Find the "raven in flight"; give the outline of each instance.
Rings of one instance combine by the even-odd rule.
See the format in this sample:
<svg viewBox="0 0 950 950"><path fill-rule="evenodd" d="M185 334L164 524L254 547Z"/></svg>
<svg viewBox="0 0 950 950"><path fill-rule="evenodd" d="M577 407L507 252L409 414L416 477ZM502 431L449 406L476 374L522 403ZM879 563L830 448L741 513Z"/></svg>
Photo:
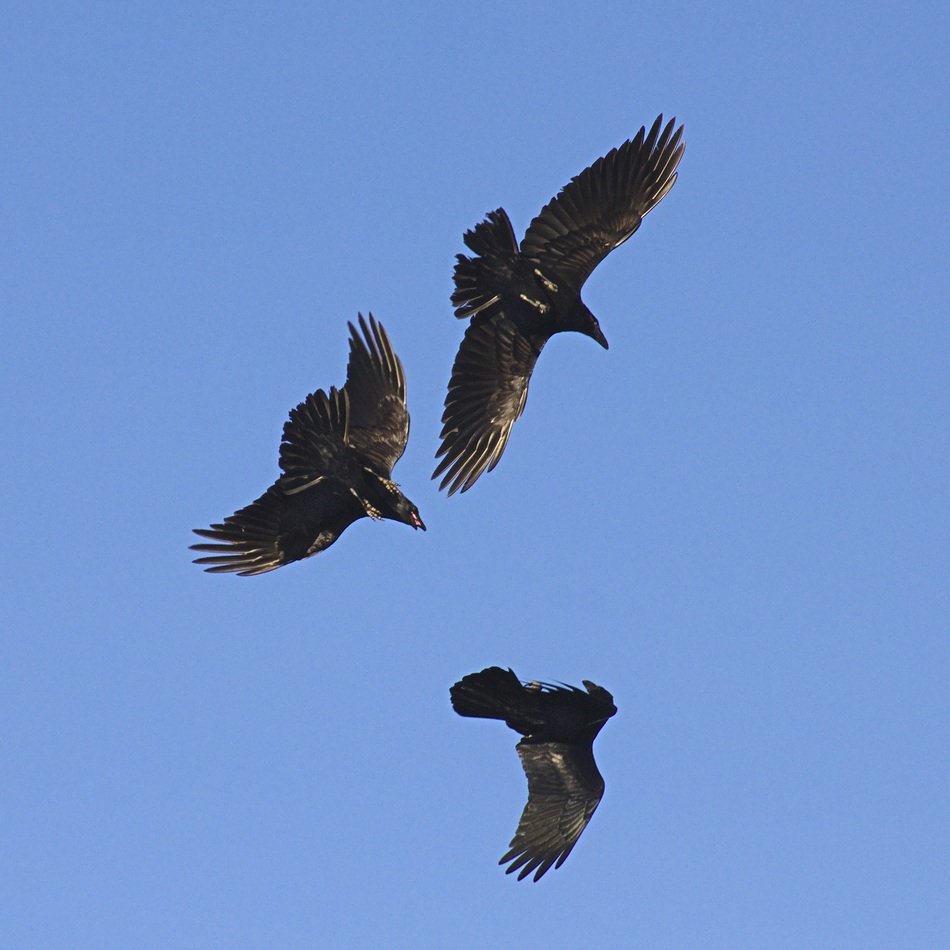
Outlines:
<svg viewBox="0 0 950 950"><path fill-rule="evenodd" d="M196 534L218 543L193 544L192 549L210 555L194 559L210 572L236 572L242 575L260 574L313 555L328 547L358 518L391 519L425 531L418 509L391 479L392 469L405 450L410 427L404 371L382 325L370 314L368 323L358 314L361 333L350 322L350 348L346 383L342 389L316 390L293 410L284 426L279 458L282 475L260 498L208 529L194 529Z"/></svg>
<svg viewBox="0 0 950 950"><path fill-rule="evenodd" d="M512 670L492 667L464 677L449 690L453 707L460 716L499 719L524 736L516 745L528 783L528 800L507 853L500 859L499 864L511 863L505 873L520 870L519 881L533 872L536 882L553 866L558 869L569 855L604 795L604 783L593 758L592 743L607 720L618 712L608 691L585 679L586 692L576 687L536 683L522 685Z"/></svg>
<svg viewBox="0 0 950 950"><path fill-rule="evenodd" d="M664 127L660 115L647 133L645 129L574 177L531 223L519 247L508 214L500 207L464 235L464 242L475 256L457 255L452 300L457 318L472 318L456 356L446 396L438 464L432 477L443 475L439 488L466 492L486 470L493 470L504 452L512 426L524 410L531 373L545 343L555 333L571 330L582 333L608 348L597 319L581 301L580 290L595 267L638 229L644 216L670 191L676 179L676 168L683 154L682 125L674 131L675 118Z"/></svg>

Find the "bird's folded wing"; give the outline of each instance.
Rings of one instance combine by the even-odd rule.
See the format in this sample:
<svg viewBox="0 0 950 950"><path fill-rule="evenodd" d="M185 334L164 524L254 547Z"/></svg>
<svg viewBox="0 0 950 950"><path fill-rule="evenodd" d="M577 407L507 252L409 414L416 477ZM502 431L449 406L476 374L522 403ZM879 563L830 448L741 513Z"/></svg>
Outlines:
<svg viewBox="0 0 950 950"><path fill-rule="evenodd" d="M559 867L567 858L600 802L604 791L604 784L593 758L591 748L559 742L537 743L521 741L517 748L528 782L528 799L509 850L500 860L500 864L510 863L506 873L519 872L519 880L534 872L534 881L539 880L552 866Z"/></svg>
<svg viewBox="0 0 950 950"><path fill-rule="evenodd" d="M463 493L487 470L493 469L503 454L512 426L524 409L530 377L544 342L521 334L513 323L500 311L477 315L467 329L454 363L443 414L442 444L437 454L441 459L432 477L444 474L439 489L449 487L449 495L460 489Z"/></svg>
<svg viewBox="0 0 950 950"><path fill-rule="evenodd" d="M630 237L638 228L642 219L671 189L676 179L676 169L686 146L681 142L683 127L674 130L675 118L662 128L662 115L656 119L648 134L642 127L635 138L612 150L571 180L531 223L521 243L521 253L539 262L541 269L570 281L578 292L591 272L604 257Z"/></svg>

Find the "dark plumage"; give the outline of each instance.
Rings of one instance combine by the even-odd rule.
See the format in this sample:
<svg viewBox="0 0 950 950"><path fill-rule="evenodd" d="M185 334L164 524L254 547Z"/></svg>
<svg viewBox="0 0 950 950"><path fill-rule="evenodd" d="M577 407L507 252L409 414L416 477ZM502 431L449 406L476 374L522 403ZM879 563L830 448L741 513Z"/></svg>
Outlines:
<svg viewBox="0 0 950 950"><path fill-rule="evenodd" d="M533 219L519 247L506 212L500 207L463 237L474 256L457 255L452 300L457 318L472 318L455 360L445 402L439 459L433 478L443 475L439 488L451 493L468 490L486 470L491 471L502 457L512 426L524 409L531 373L544 345L553 334L570 330L586 334L607 349L608 345L597 320L580 299L581 288L598 263L637 230L643 218L672 188L683 152L682 125L674 131L674 119L663 128L661 115L646 134L645 129L580 173Z"/></svg>
<svg viewBox="0 0 950 950"><path fill-rule="evenodd" d="M607 720L618 712L608 691L585 679L586 692L575 687L536 683L522 685L513 671L492 667L465 677L449 690L453 707L460 716L499 719L524 736L516 745L528 783L528 800L507 853L500 859L499 864L510 863L506 874L520 870L519 881L534 872L535 882L553 866L557 869L564 863L603 797L604 783L593 758L592 743Z"/></svg>
<svg viewBox="0 0 950 950"><path fill-rule="evenodd" d="M284 426L279 461L283 475L258 499L209 529L195 529L195 534L218 543L193 544L192 549L210 554L194 560L211 572L236 572L242 575L263 573L318 553L333 543L351 523L364 516L394 520L425 530L417 508L391 479L392 469L405 450L409 432L404 371L382 326L369 314L369 324L359 315L361 334L350 322L350 349L346 383L342 389L316 390L293 410Z"/></svg>

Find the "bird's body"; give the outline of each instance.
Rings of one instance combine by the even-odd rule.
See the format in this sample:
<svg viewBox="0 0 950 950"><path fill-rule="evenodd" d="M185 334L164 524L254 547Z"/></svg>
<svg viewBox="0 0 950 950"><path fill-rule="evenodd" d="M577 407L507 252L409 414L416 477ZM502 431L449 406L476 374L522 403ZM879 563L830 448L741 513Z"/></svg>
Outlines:
<svg viewBox="0 0 950 950"><path fill-rule="evenodd" d="M457 255L452 300L457 318L471 319L456 358L446 397L438 465L432 477L443 476L439 488L466 492L485 471L491 471L502 457L513 424L524 410L531 373L545 343L555 332L581 332L608 348L597 319L581 300L581 288L598 263L636 231L644 217L668 192L676 180L676 168L683 153L682 126L674 132L675 119L662 128L662 115L647 134L645 129L580 173L534 218L519 246L505 209L496 209L463 237L474 256Z"/></svg>
<svg viewBox="0 0 950 950"><path fill-rule="evenodd" d="M195 533L216 543L192 545L193 549L207 554L195 560L211 572L236 572L243 575L263 573L318 553L331 545L350 524L362 517L385 518L425 529L415 505L407 499L391 479L392 468L405 450L409 432L403 369L382 326L370 314L368 323L359 315L361 334L352 323L346 386L341 389L317 390L291 411L280 448L281 477L255 501L209 529L195 529Z"/></svg>
<svg viewBox="0 0 950 950"><path fill-rule="evenodd" d="M453 707L460 716L503 720L523 737L516 747L528 781L528 800L508 852L498 862L509 865L507 873L519 872L519 881L533 872L535 882L552 867L558 868L566 860L603 796L604 784L593 757L592 743L607 720L617 712L610 692L588 681L583 681L586 691L577 688L539 683L522 684L511 670L494 667L466 676L452 687L450 694Z"/></svg>

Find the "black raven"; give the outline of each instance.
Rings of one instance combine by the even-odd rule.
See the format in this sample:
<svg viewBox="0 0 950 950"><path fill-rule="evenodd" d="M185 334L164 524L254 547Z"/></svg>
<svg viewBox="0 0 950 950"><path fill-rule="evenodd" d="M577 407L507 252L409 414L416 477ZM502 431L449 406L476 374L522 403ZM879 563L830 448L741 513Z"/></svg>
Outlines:
<svg viewBox="0 0 950 950"><path fill-rule="evenodd" d="M534 871L535 882L553 866L558 869L569 855L604 795L604 783L593 758L592 743L607 720L618 712L608 691L585 679L586 692L576 687L538 683L522 684L512 670L492 667L464 677L449 690L453 707L460 716L499 719L524 736L516 745L528 783L528 800L507 853L500 859L499 864L510 863L506 874L519 870L519 881Z"/></svg>
<svg viewBox="0 0 950 950"><path fill-rule="evenodd" d="M346 383L342 389L318 390L292 410L283 430L279 462L283 474L260 498L209 529L194 529L196 534L219 543L193 545L191 549L211 554L195 559L195 563L209 565L208 572L236 572L242 575L260 574L318 553L333 543L351 523L363 517L394 520L425 530L417 508L391 479L392 469L404 451L410 433L404 372L382 325L369 314L369 324L358 314L362 336L350 322L350 349Z"/></svg>
<svg viewBox="0 0 950 950"><path fill-rule="evenodd" d="M596 318L581 301L580 290L598 263L636 231L645 215L670 191L676 179L676 169L684 150L682 125L674 131L675 119L663 127L660 115L647 134L643 127L639 133L574 177L531 223L519 247L507 213L500 207L463 236L474 257L457 254L452 300L457 318L472 318L456 356L446 396L438 464L432 477L443 475L439 488L466 492L486 470L491 471L502 457L512 426L524 410L531 373L545 343L555 333L571 330L582 333L609 347Z"/></svg>

